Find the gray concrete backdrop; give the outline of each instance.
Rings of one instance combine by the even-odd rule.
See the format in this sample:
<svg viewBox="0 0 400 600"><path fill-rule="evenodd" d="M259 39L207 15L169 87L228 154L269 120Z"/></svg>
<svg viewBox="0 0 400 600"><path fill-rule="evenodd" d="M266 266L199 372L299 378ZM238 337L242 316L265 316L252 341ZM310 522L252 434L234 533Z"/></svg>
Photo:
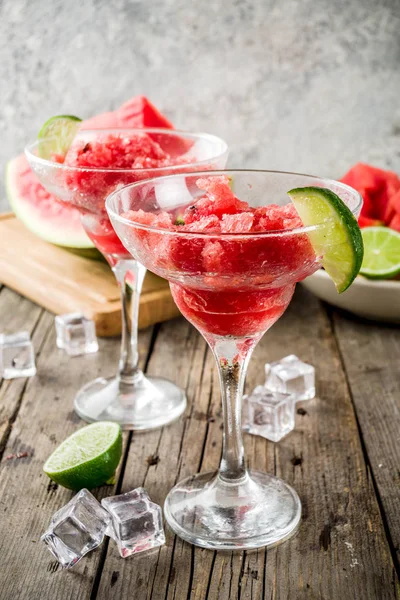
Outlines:
<svg viewBox="0 0 400 600"><path fill-rule="evenodd" d="M114 0L0 0L0 167L22 150L25 143L35 137L42 123L53 114L70 113L85 117L114 108L134 94L144 93L163 110L179 128L210 131L221 135L231 146L230 166L294 170L338 177L356 161L361 160L400 171L400 0ZM7 204L0 197L0 210Z"/></svg>

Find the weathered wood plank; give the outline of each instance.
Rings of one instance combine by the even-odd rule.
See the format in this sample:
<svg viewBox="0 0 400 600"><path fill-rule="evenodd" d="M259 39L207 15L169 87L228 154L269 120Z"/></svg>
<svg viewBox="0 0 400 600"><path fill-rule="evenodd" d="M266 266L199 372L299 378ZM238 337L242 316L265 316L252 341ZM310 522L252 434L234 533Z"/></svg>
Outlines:
<svg viewBox="0 0 400 600"><path fill-rule="evenodd" d="M133 435L132 443L124 475L123 490L126 491L143 484L154 501L162 504L167 493L176 482L178 472L189 474L197 470L202 451L202 446L207 425L207 415L209 400L209 380L210 372L203 362L207 359L205 342L189 324L181 318L162 325L158 335L148 367L148 373L168 377L186 388L189 402L194 396L199 403L190 403L185 415L175 423L160 430ZM110 544L100 583L98 598L108 599L112 594L121 599L130 598L133 589L138 598L165 598L165 591L169 582L180 587L189 581L190 569L174 570L172 560L175 553L180 557L183 551L191 553L191 548L179 540L175 540L171 532L167 530L167 545L148 557L139 556L128 561L121 561L115 546ZM190 439L191 451L186 453L185 439Z"/></svg>
<svg viewBox="0 0 400 600"><path fill-rule="evenodd" d="M42 472L43 463L56 446L67 436L83 424L73 411L72 402L75 392L90 379L100 375L112 375L118 361L119 345L117 340L101 340L99 354L72 359L56 348L53 317L47 313L37 326L37 332L44 340L37 362L38 374L28 381L21 406L8 441L0 468L0 554L2 558L0 573L1 598L45 600L85 599L90 596L98 564L102 562L103 549L93 552L69 572L61 571L39 538L49 522L51 515L73 496L73 492L58 487L50 482ZM140 336L143 360L150 344L151 330ZM97 498L114 493L115 487L105 486L95 491ZM29 456L19 459L7 460L6 456L22 450L27 451Z"/></svg>
<svg viewBox="0 0 400 600"><path fill-rule="evenodd" d="M263 380L263 363L294 352L317 367L318 398L303 404L305 409L298 414L296 430L277 445L246 435L249 464L256 468L276 473L295 486L303 501L303 520L298 536L287 543L268 552L216 553L192 547L168 533L166 546L152 556L121 561L114 547L110 547L102 574L98 596L101 600L111 597L130 598L133 591L138 598L155 599L257 599L261 598L286 599L392 599L399 597L392 561L373 488L365 465L354 413L329 320L318 301L303 290L299 290L292 306L279 323L265 336L251 361L248 380L250 388ZM122 487L127 490L143 483L155 500L161 503L174 481L198 470L206 471L217 466L221 448L221 412L215 371L210 353L205 350L204 342L182 322L163 325L149 365L150 373L169 376L187 386L189 401L193 399L186 418L161 431L134 436ZM158 464L147 467L146 457L158 455ZM174 357L172 364L166 360L167 356Z"/></svg>
<svg viewBox="0 0 400 600"><path fill-rule="evenodd" d="M289 349L316 367L318 398L302 404L306 414L298 414L295 431L276 447L276 473L295 486L303 502L303 519L299 534L290 542L268 553L268 561L272 553L277 555L276 573L270 573L266 589L275 588L274 599L294 598L301 600L305 598L358 598L369 599L397 597L395 573L372 485L365 464L352 405L329 321L317 300L300 288L285 318L270 331L268 358L275 359L287 354Z"/></svg>
<svg viewBox="0 0 400 600"><path fill-rule="evenodd" d="M298 536L287 544L268 552L266 571L261 550L255 558L253 553L245 553L244 563L228 554L218 553L215 559L207 598L347 598L396 598L396 580L372 486L367 477L352 407L331 332L329 322L315 299L300 291L293 306L284 318L264 338L250 363L249 376L249 388L263 379L263 362L279 358L293 351L316 366L319 382L320 398L304 404L306 414L297 416L297 428L292 434L275 447L276 473L295 486L302 498L304 507L303 523ZM256 468L267 469L272 457L267 452L274 445L257 438L246 436L253 446L253 451L248 452L249 463ZM267 464L260 464L260 457L267 457ZM265 591L257 578L265 579ZM250 560L254 560L257 568L251 569ZM235 576L239 571L241 575L238 581ZM202 573L203 579L210 575Z"/></svg>
<svg viewBox="0 0 400 600"><path fill-rule="evenodd" d="M385 327L347 317L344 313L334 312L332 316L335 331L351 391L362 436L368 456L391 538L393 550L399 573L400 567L400 329L396 327Z"/></svg>
<svg viewBox="0 0 400 600"><path fill-rule="evenodd" d="M8 289L3 287L0 294L0 333L10 334L25 330L29 331L36 351L40 348L43 341L43 329L37 330L38 324L44 313L43 309ZM19 407L27 382L27 378L21 378L9 380L0 379L0 457L3 450Z"/></svg>
<svg viewBox="0 0 400 600"><path fill-rule="evenodd" d="M153 554L121 560L113 543L90 555L71 572L60 572L43 546L37 542L52 513L71 497L72 493L49 485L40 467L54 447L80 424L72 411L72 398L77 388L91 377L112 372L118 356L118 342L102 341L100 353L75 362L56 350L52 318L46 313L36 324L39 375L27 381L22 403L3 456L23 450L34 455L0 463L0 552L2 558L0 584L4 597L13 599L118 598L222 600L295 599L394 599L399 597L395 574L378 507L358 436L355 417L330 323L318 302L300 289L293 305L282 319L263 339L250 364L248 388L263 380L263 363L293 352L317 366L319 398L303 404L304 410L297 417L296 430L276 446L254 436L245 436L248 464L259 469L277 473L295 486L303 500L304 514L298 537L270 552L217 553L192 547L167 532L167 545ZM122 483L122 491L144 484L156 502L162 503L167 492L177 480L198 470L206 471L217 467L221 449L221 414L218 386L213 360L202 338L182 319L161 326L149 365L150 373L167 376L186 387L190 403L186 417L159 431L133 435ZM365 354L359 358L359 366L368 365L371 372L383 365L366 347ZM28 328L23 321L31 314L23 311L10 330ZM11 406L16 394L15 390L2 389L3 400ZM375 348L389 331L376 328ZM383 442L380 451L385 458L397 459ZM140 337L144 349L149 348L151 331ZM108 486L95 492L99 498L114 491ZM351 387L355 388L356 375L348 372ZM0 314L4 317L2 305L3 290L0 295ZM346 364L350 360L340 347ZM385 351L394 350L390 344Z"/></svg>

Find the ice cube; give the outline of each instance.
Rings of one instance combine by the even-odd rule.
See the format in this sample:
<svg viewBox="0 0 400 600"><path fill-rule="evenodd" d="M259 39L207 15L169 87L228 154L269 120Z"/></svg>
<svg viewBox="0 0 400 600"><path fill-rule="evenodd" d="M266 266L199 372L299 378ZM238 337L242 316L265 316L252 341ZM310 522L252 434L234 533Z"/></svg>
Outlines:
<svg viewBox="0 0 400 600"><path fill-rule="evenodd" d="M163 545L165 541L161 507L151 501L146 491L142 488L138 488L127 493L103 499L101 504L110 514L112 521L108 534L116 541L121 556L125 558L134 554Z"/></svg>
<svg viewBox="0 0 400 600"><path fill-rule="evenodd" d="M56 316L55 321L57 340L57 346L66 351L69 356L76 356L89 353L94 353L98 351L98 344L94 321L87 319L83 314L77 313L70 313Z"/></svg>
<svg viewBox="0 0 400 600"><path fill-rule="evenodd" d="M49 527L40 539L46 544L49 550L64 568L71 568L86 554L97 547L102 543L111 519L108 513L87 489L82 489L72 500L54 514Z"/></svg>
<svg viewBox="0 0 400 600"><path fill-rule="evenodd" d="M268 390L263 386L257 386L247 398L248 408L248 426L247 431L252 434L261 436L276 443L294 429L295 419L295 395Z"/></svg>
<svg viewBox="0 0 400 600"><path fill-rule="evenodd" d="M265 365L266 378L265 387L272 390L296 395L296 401L311 399L315 397L315 370L313 366L303 362L296 355L289 355L278 361Z"/></svg>
<svg viewBox="0 0 400 600"><path fill-rule="evenodd" d="M0 377L7 379L11 379L19 377L29 377L36 374L35 359L33 345L28 332L24 331L10 335L0 334Z"/></svg>

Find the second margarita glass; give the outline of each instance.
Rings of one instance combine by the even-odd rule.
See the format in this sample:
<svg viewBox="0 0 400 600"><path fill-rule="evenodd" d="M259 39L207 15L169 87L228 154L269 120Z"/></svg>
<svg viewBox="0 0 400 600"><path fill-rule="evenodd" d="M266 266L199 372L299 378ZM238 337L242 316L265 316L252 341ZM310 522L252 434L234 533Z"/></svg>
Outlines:
<svg viewBox="0 0 400 600"><path fill-rule="evenodd" d="M154 167L154 162L145 158L139 168L79 166L64 163L62 157L52 157L52 161L42 158L51 140L42 139L28 146L25 151L30 165L44 187L63 202L71 203L80 210L82 223L88 235L110 264L120 287L122 311L122 331L121 352L118 375L108 378L99 378L85 385L78 393L74 401L75 409L81 418L89 422L107 420L118 422L124 429L144 430L162 426L176 419L186 408L186 396L181 388L164 378L145 376L138 367L137 337L139 298L146 269L132 257L121 243L111 225L105 209L105 198L115 189L132 182L179 172L216 169L225 167L228 152L226 143L214 135L181 132L174 129L140 129L84 130L78 133L76 140L81 144L83 153L94 145L101 147L102 141L111 138L120 139L119 148L129 147L130 140L154 143L170 161L166 166ZM113 156L111 152L109 164L113 165Z"/></svg>

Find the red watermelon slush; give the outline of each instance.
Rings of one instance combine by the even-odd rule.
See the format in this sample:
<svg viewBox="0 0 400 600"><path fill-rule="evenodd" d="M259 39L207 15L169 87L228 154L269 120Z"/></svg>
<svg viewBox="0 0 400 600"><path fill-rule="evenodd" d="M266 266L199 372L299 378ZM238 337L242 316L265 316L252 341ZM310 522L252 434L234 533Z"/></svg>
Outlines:
<svg viewBox="0 0 400 600"><path fill-rule="evenodd" d="M172 152L168 152L155 140L167 137L164 133L152 134L125 131L108 133L98 131L80 132L74 140L65 157L53 157L66 166L80 168L66 170L66 187L74 192L74 204L81 210L83 227L95 245L107 258L112 265L122 258L131 258L113 230L104 207L105 199L116 187L151 177L155 175L154 169L162 169L162 175L168 174L168 167L179 165L186 165L190 162L178 153L187 150L190 142L175 136L169 136L169 146Z"/></svg>
<svg viewBox="0 0 400 600"><path fill-rule="evenodd" d="M205 192L202 197L183 211L160 212L128 211L122 216L152 229L133 227L129 229L132 244L138 251L138 257L153 271L169 279L172 293L176 303L186 318L206 335L245 337L256 337L261 335L275 323L286 309L293 294L296 282L308 276L319 267L312 247L306 234L285 235L284 233L303 226L293 204L282 206L272 204L255 208L237 198L231 189L229 179L224 176L211 176L197 179L196 186ZM165 234L168 229L172 235Z"/></svg>

